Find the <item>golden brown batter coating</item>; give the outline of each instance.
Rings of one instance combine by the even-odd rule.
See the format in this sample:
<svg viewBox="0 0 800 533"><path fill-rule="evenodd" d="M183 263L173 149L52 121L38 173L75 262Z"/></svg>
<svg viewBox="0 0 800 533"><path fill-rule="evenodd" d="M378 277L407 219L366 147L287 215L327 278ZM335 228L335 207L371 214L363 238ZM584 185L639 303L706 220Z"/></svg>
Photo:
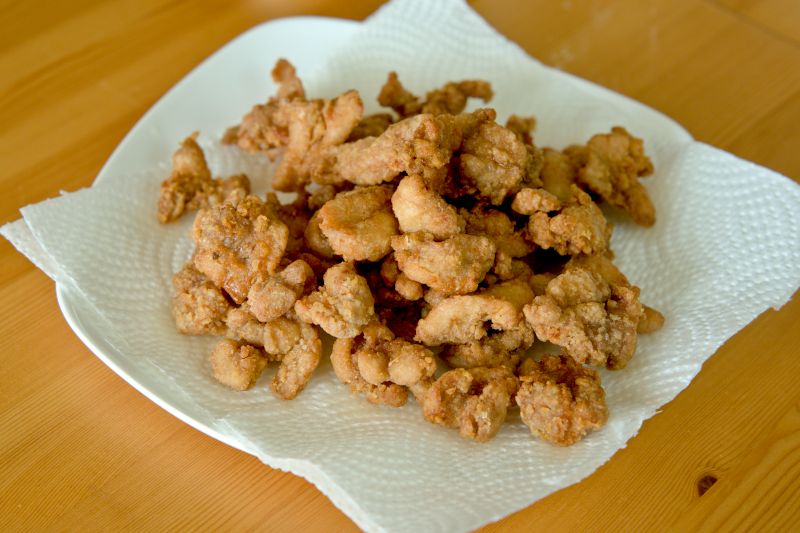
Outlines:
<svg viewBox="0 0 800 533"><path fill-rule="evenodd" d="M218 204L228 199L235 202L240 200L250 192L250 184L248 178L243 175L233 176L225 180L212 178L202 150L196 141L198 133L196 132L184 140L179 148L173 155L172 161L173 169L171 174L161 183L157 209L158 220L162 223L168 223L177 220L184 212Z"/></svg>
<svg viewBox="0 0 800 533"><path fill-rule="evenodd" d="M190 261L178 272L174 275L172 281L175 292L172 302L172 314L179 332L189 335L221 335L226 331L225 318L232 306L221 291L209 279L196 269Z"/></svg>
<svg viewBox="0 0 800 533"><path fill-rule="evenodd" d="M335 254L331 245L319 226L320 217L318 209L311 217L304 231L304 243L306 247L321 258L330 259L334 258Z"/></svg>
<svg viewBox="0 0 800 533"><path fill-rule="evenodd" d="M314 292L295 303L295 311L302 321L319 325L327 333L338 338L352 338L359 334L362 330L374 317L374 300L366 280L355 271L354 265L350 262L344 262L336 265L327 270L324 276L324 285Z"/></svg>
<svg viewBox="0 0 800 533"><path fill-rule="evenodd" d="M385 132L388 127L394 123L394 119L392 115L388 113L378 113L363 117L350 134L347 141L350 142L362 139L368 137L376 137Z"/></svg>
<svg viewBox="0 0 800 533"><path fill-rule="evenodd" d="M542 149L543 160L543 164L540 175L542 186L546 191L554 195L562 202L567 202L571 200L572 196L572 185L575 183L580 166L578 160L566 153L548 148Z"/></svg>
<svg viewBox="0 0 800 533"><path fill-rule="evenodd" d="M229 312L226 321L228 328L228 338L239 339L248 345L261 346L265 355L265 361L279 361L280 365L270 384L273 391L280 398L289 400L299 394L310 379L321 358L322 347L317 330L313 326L302 321L291 311L285 315L265 323L259 322L253 315L246 304Z"/></svg>
<svg viewBox="0 0 800 533"><path fill-rule="evenodd" d="M493 96L493 92L490 84L483 80L466 80L458 82L448 82L442 87L429 92L425 102L420 102L419 98L406 90L399 80L395 71L388 74L387 80L379 93L378 100L380 105L391 108L404 118L420 113L443 114L458 114L463 112L469 98L479 98L486 102L490 101Z"/></svg>
<svg viewBox="0 0 800 533"><path fill-rule="evenodd" d="M513 114L508 117L505 127L514 133L524 144L529 145L533 144L532 133L536 125L536 119L532 116L524 117L514 114Z"/></svg>
<svg viewBox="0 0 800 533"><path fill-rule="evenodd" d="M197 246L193 265L215 284L225 290L236 303L243 303L252 284L275 272L280 262L288 242L288 230L285 224L271 216L269 210L261 200L254 196L248 196L236 205L225 203L201 210L194 221L192 236Z"/></svg>
<svg viewBox="0 0 800 533"><path fill-rule="evenodd" d="M311 378L320 361L322 352L322 345L316 328L299 320L293 320L297 327L298 332L290 349L282 353L280 357L281 362L270 384L271 389L279 397L285 400L294 399L304 388ZM270 338L265 332L265 339L275 338L274 331L269 331ZM265 348L268 348L270 343L265 343Z"/></svg>
<svg viewBox="0 0 800 533"><path fill-rule="evenodd" d="M639 177L644 177L653 173L653 164L645 154L642 139L633 136L621 127L614 127L609 134L599 134L592 137L586 145L586 160L577 177L579 183L612 205L619 207L628 212L636 224L651 226L655 223L655 209L646 190L639 181Z"/></svg>
<svg viewBox="0 0 800 533"><path fill-rule="evenodd" d="M248 304L245 302L242 306L229 309L225 319L226 330L225 335L230 338L234 339L238 339L246 343L258 346L264 346L265 324L258 321L249 310ZM271 355L275 355L281 352L267 350Z"/></svg>
<svg viewBox="0 0 800 533"><path fill-rule="evenodd" d="M403 118L417 114L421 111L422 105L418 97L407 91L399 80L396 72L392 71L388 75L387 80L381 89L377 98L378 102L382 106L391 108Z"/></svg>
<svg viewBox="0 0 800 533"><path fill-rule="evenodd" d="M371 403L388 405L398 407L406 404L408 391L406 387L389 381L388 368L388 357L383 353L378 353L376 347L381 344L393 340L393 335L389 329L377 322L373 322L364 328L363 333L356 338L336 339L331 352L331 361L335 374L342 383L349 385L352 393L362 393ZM372 381L368 382L362 374L362 369Z"/></svg>
<svg viewBox="0 0 800 533"><path fill-rule="evenodd" d="M508 407L518 387L518 381L511 371L505 367L490 368L483 367L468 369L458 368L445 373L429 387L423 398L423 414L428 421L453 428L458 428L461 436L481 442L487 441L494 437L505 420Z"/></svg>
<svg viewBox="0 0 800 533"><path fill-rule="evenodd" d="M573 185L572 194L574 199L553 211L536 211L531 214L527 228L527 233L531 241L542 248L547 249L551 248L561 255L585 254L589 255L601 253L607 249L610 236L610 228L602 212L586 193ZM547 202L543 202L542 208L553 207ZM523 202L518 202L516 206L520 207Z"/></svg>
<svg viewBox="0 0 800 533"><path fill-rule="evenodd" d="M284 59L279 59L271 72L274 82L279 85L275 96L270 98L267 103L254 106L250 112L243 117L236 136L239 146L244 150L250 152L264 152L274 159L276 155L275 149L287 145L289 137L289 124L285 121L290 117L277 112L286 104L295 100L305 100L305 92L293 66Z"/></svg>
<svg viewBox="0 0 800 533"><path fill-rule="evenodd" d="M430 114L420 114L390 125L379 137L369 137L329 148L318 162L312 173L314 181L323 184L353 183L357 185L375 185L391 181L403 172L424 177L438 173L449 163L452 153L460 144L461 136L451 116L436 117Z"/></svg>
<svg viewBox="0 0 800 533"><path fill-rule="evenodd" d="M461 176L476 187L480 195L489 199L492 204L499 205L509 195L518 191L528 173L529 153L522 141L511 131L493 122L484 122L470 135L465 135L461 148L460 159Z"/></svg>
<svg viewBox="0 0 800 533"><path fill-rule="evenodd" d="M565 352L578 362L615 369L620 369L625 367L635 351L637 336L637 327L643 312L639 299L639 288L624 284L609 284L597 273L579 267L568 269L547 284L544 295L535 297L533 302L524 308L525 319L532 325L537 338L562 346Z"/></svg>
<svg viewBox="0 0 800 533"><path fill-rule="evenodd" d="M470 210L462 209L458 211L466 221L466 233L473 235L483 235L492 240L496 247L497 253L512 259L526 256L534 250L535 246L523 237L523 231L516 230L514 221L511 220L507 214L500 210L491 208L479 204Z"/></svg>
<svg viewBox="0 0 800 533"><path fill-rule="evenodd" d="M422 107L422 113L443 114L449 114L456 115L462 113L465 109L469 98L477 98L483 100L484 103L488 103L494 95L490 83L483 80L465 80L457 82L449 82L440 88L427 93L425 102Z"/></svg>
<svg viewBox="0 0 800 533"><path fill-rule="evenodd" d="M428 231L437 239L445 239L464 231L465 223L454 207L448 204L439 194L432 190L420 176L414 175L408 175L400 181L391 199L392 209L399 223L400 230L404 233L411 233L419 231Z"/></svg>
<svg viewBox="0 0 800 533"><path fill-rule="evenodd" d="M475 291L493 264L496 248L488 237L459 234L437 243L430 233L420 232L396 236L391 239L391 246L400 269L408 278L448 294L465 294Z"/></svg>
<svg viewBox="0 0 800 533"><path fill-rule="evenodd" d="M520 413L523 421L537 437L560 446L569 446L584 438L586 434L602 427L608 419L608 411L598 373L577 363L569 356L547 355L538 363L531 359L525 361L520 371L520 385L516 397L516 402L520 407Z"/></svg>
<svg viewBox="0 0 800 533"><path fill-rule="evenodd" d="M417 325L416 340L428 346L438 346L442 344L463 344L482 339L487 335L487 321L493 330L505 331L518 326L522 316L514 304L504 299L486 295L472 294L451 296L434 304L428 313Z"/></svg>
<svg viewBox="0 0 800 533"><path fill-rule="evenodd" d="M553 194L542 188L523 188L515 195L511 205L512 210L518 213L526 215L531 215L537 212L552 212L561 209L562 205L561 201Z"/></svg>
<svg viewBox="0 0 800 533"><path fill-rule="evenodd" d="M505 331L494 332L477 341L472 341L464 344L446 345L440 355L450 367L471 368L485 366L499 367L503 366L514 368L526 350L533 345L535 338L532 328L527 322L521 321L518 325Z"/></svg>
<svg viewBox="0 0 800 533"><path fill-rule="evenodd" d="M308 194L301 190L293 202L285 204L281 204L275 193L271 192L267 193L265 200L265 209L271 218L279 220L285 224L289 232L286 249L286 254L290 253L294 254L299 253L304 247L304 233L311 215L307 207Z"/></svg>
<svg viewBox="0 0 800 533"><path fill-rule="evenodd" d="M349 91L332 100L317 100L307 101L298 99L280 107L276 114L284 116L281 120L289 125L287 143L280 163L273 177L272 185L275 190L284 191L296 191L302 189L306 183L310 181L312 170L319 162L325 149L344 143L361 119L363 112L363 104L357 91Z"/></svg>
<svg viewBox="0 0 800 533"><path fill-rule="evenodd" d="M301 297L316 288L316 278L310 266L304 260L296 260L277 273L253 284L249 289L247 301L251 312L260 322L268 322L285 314L294 307L294 303Z"/></svg>
<svg viewBox="0 0 800 533"><path fill-rule="evenodd" d="M216 344L211 353L210 360L215 379L221 383L233 389L243 391L252 387L255 383L267 364L268 360L264 353L256 347L229 339L222 339Z"/></svg>
<svg viewBox="0 0 800 533"><path fill-rule="evenodd" d="M599 274L609 285L630 285L627 278L613 263L611 259L614 255L608 252L606 254L602 254L590 256L575 256L567 263L566 268L574 268L581 267ZM662 328L665 322L665 317L656 309L643 305L643 312L637 328L637 333L641 334L654 332Z"/></svg>
<svg viewBox="0 0 800 533"><path fill-rule="evenodd" d="M409 278L405 273L400 273L394 287L397 292L405 299L411 301L415 301L421 299L424 293L424 289L422 284Z"/></svg>
<svg viewBox="0 0 800 533"><path fill-rule="evenodd" d="M343 257L346 261L357 260L378 261L391 251L391 238L398 234L398 224L391 208L392 189L385 186L370 186L339 193L334 199L328 202L318 211L319 227L334 253Z"/></svg>
<svg viewBox="0 0 800 533"><path fill-rule="evenodd" d="M532 328L525 320L521 320L518 325L503 331L491 331L483 338L462 344L446 345L440 355L451 367L469 368L483 366L491 367L500 366L506 366L514 368L525 351L532 346L535 338ZM495 284L478 294L499 298L508 301L521 313L524 306L530 303L535 296L530 286L524 278L519 278Z"/></svg>
<svg viewBox="0 0 800 533"><path fill-rule="evenodd" d="M643 314L637 326L637 333L644 334L652 333L661 329L665 322L665 318L663 314L657 310L651 307L645 305L643 308Z"/></svg>

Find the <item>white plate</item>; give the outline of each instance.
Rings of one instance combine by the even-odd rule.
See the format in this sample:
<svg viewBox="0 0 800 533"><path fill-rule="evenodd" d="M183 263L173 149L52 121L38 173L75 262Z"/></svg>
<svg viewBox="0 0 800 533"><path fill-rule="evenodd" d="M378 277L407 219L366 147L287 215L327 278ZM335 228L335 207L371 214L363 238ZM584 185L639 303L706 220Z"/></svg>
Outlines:
<svg viewBox="0 0 800 533"><path fill-rule="evenodd" d="M70 326L94 353L133 386L173 415L212 437L260 457L266 463L306 477L364 529L464 531L498 519L590 474L635 435L643 421L687 386L708 355L765 308L783 304L796 286L796 258L785 250L797 250L796 188L785 179L693 141L679 125L641 104L538 63L497 35L458 0L434 2L408 0L390 3L365 25L333 19L299 18L274 21L247 32L213 55L165 95L139 122L114 153L98 177L94 190L26 208L24 215L42 250L62 260L66 275L75 281L75 291L58 288L59 303ZM166 228L155 222L158 183L169 169L153 166L168 159L179 140L196 128L212 136L237 121L251 106L273 92L268 69L282 55L296 64L310 95L330 97L347 88L358 88L370 103L389 68L397 69L413 91L425 90L448 80L481 77L491 80L498 93L492 104L501 116L513 111L538 116L537 143L560 147L620 123L644 138L657 170L648 184L659 214L659 224L647 231L622 221L615 227L614 248L621 268L641 287L644 301L666 312L669 321L661 332L642 338L635 358L624 372L602 374L612 417L604 428L567 450L533 439L522 422L508 423L491 443L480 446L425 422L414 403L398 409L376 407L346 391L325 360L300 399L282 403L264 385L236 394L214 381L206 357L212 339L180 336L172 325L168 302L171 276L191 254L188 218ZM418 44L424 43L431 54L421 62Z"/></svg>
<svg viewBox="0 0 800 533"><path fill-rule="evenodd" d="M269 77L269 68L278 57L288 57L301 72L308 72L323 65L329 53L350 36L359 27L357 22L321 17L296 17L276 20L259 25L239 36L205 60L166 93L136 124L117 147L95 179L97 185L115 175L135 174L141 170L142 161L162 161L169 158L178 139L184 138L189 128L207 132L217 132L234 123L255 103L265 101L273 87ZM248 451L235 437L219 429L209 414L175 390L164 375L141 364L140 360L122 352L106 340L97 311L78 293L58 284L56 292L59 305L68 324L85 345L111 369L148 398L174 416L209 436L243 451ZM204 103L214 101L213 107Z"/></svg>

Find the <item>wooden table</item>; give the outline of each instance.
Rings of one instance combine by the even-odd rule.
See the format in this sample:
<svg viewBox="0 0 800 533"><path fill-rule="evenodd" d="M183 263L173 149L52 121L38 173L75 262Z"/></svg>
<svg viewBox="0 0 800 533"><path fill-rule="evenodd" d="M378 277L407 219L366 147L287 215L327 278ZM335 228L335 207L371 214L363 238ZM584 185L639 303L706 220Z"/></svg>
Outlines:
<svg viewBox="0 0 800 533"><path fill-rule="evenodd" d="M68 328L57 307L53 283L4 241L0 242L0 530L241 529L324 531L355 530L355 526L308 482L275 470L184 425L142 396L92 355ZM90 184L107 157L138 118L172 85L217 48L251 26L283 15L314 14L363 19L380 1L258 1L75 0L71 2L6 2L0 13L0 222L16 219L21 206ZM485 529L489 531L547 530L746 529L786 530L800 519L800 299L796 297L779 312L769 310L723 346L685 391L644 425L639 435L593 476ZM503 1L482 0L472 3L490 22L541 60L626 94L672 116L698 138L799 179L800 163L800 4L797 0Z"/></svg>

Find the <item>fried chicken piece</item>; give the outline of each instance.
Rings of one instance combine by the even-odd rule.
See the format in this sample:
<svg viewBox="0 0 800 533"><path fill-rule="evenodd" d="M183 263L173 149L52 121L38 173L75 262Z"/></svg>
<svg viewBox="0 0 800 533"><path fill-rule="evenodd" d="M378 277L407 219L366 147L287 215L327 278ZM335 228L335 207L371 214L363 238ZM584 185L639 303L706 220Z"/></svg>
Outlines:
<svg viewBox="0 0 800 533"><path fill-rule="evenodd" d="M270 98L267 103L254 106L248 114L244 116L237 132L236 136L239 147L248 152L265 152L273 161L277 154L275 149L287 145L289 140L289 131L288 116L277 112L288 103L296 100L305 101L305 94L302 83L296 74L294 67L287 61L281 58L276 63L271 73L274 82L279 85L275 96Z"/></svg>
<svg viewBox="0 0 800 533"><path fill-rule="evenodd" d="M319 209L327 202L333 199L339 191L337 188L332 185L318 185L310 193L307 199L307 208L313 212Z"/></svg>
<svg viewBox="0 0 800 533"><path fill-rule="evenodd" d="M610 236L610 229L602 212L586 193L574 185L572 189L573 200L566 204L561 205L554 210L545 210L559 204L557 199L545 191L539 189L538 194L525 191L522 199L515 197L512 208L524 214L530 214L527 229L528 236L535 244L545 249L553 249L561 255L586 254L599 254L607 249ZM537 205L543 209L530 212L526 208Z"/></svg>
<svg viewBox="0 0 800 533"><path fill-rule="evenodd" d="M530 285L524 277L514 279L495 284L479 292L479 294L484 295L491 296L505 300L513 304L518 311L522 313L522 309L534 299L535 295Z"/></svg>
<svg viewBox="0 0 800 533"><path fill-rule="evenodd" d="M395 283L395 289L405 300L414 301L421 299L423 296L424 290L422 284L409 278L405 273L401 273Z"/></svg>
<svg viewBox="0 0 800 533"><path fill-rule="evenodd" d="M523 352L532 346L535 340L534 333L530 325L522 320L518 325L506 331L494 332L477 341L472 341L464 344L446 345L440 354L449 366L456 368L470 368L486 366L515 368Z"/></svg>
<svg viewBox="0 0 800 533"><path fill-rule="evenodd" d="M220 140L222 144L227 145L238 145L238 133L239 125L235 125L227 128L223 134Z"/></svg>
<svg viewBox="0 0 800 533"><path fill-rule="evenodd" d="M359 334L363 328L374 316L374 300L367 281L356 272L352 262L344 262L336 265L327 270L324 276L324 285L314 292L295 303L295 311L302 321L319 325L327 333L338 338L352 338Z"/></svg>
<svg viewBox="0 0 800 533"><path fill-rule="evenodd" d="M488 441L496 435L505 419L511 400L518 387L518 380L507 367L490 368L482 367L469 369L454 369L445 373L429 387L423 398L422 404L424 417L430 422L453 428L458 428L461 436L481 442Z"/></svg>
<svg viewBox="0 0 800 533"><path fill-rule="evenodd" d="M577 363L570 357L563 355L546 355L538 363L532 359L526 360L520 370L520 385L516 397L516 402L519 406L522 420L530 429L532 434L551 443L561 446L568 446L576 443L589 433L604 426L608 418L608 411L598 373Z"/></svg>
<svg viewBox="0 0 800 533"><path fill-rule="evenodd" d="M201 210L195 219L192 236L197 246L193 265L215 284L225 290L236 303L243 303L252 284L275 272L287 246L289 232L286 225L270 215L270 211L260 199L249 195L236 205L225 203Z"/></svg>
<svg viewBox="0 0 800 533"><path fill-rule="evenodd" d="M418 97L407 91L399 80L396 72L392 71L388 73L387 80L381 89L377 98L379 104L384 107L388 107L392 109L404 118L417 114L421 111L422 105Z"/></svg>
<svg viewBox="0 0 800 533"><path fill-rule="evenodd" d="M344 143L361 119L363 112L363 104L357 92L351 90L332 100L323 100L319 99L310 101L296 100L280 107L276 112L288 126L288 139L282 159L273 177L272 186L276 191L296 191L302 189L311 177L312 170L319 162L325 149Z"/></svg>
<svg viewBox="0 0 800 533"><path fill-rule="evenodd" d="M474 291L493 264L496 247L488 237L459 234L437 243L431 234L426 232L418 232L393 237L390 242L400 269L410 279L449 294L466 294Z"/></svg>
<svg viewBox="0 0 800 533"><path fill-rule="evenodd" d="M297 334L290 348L282 353L280 357L281 362L270 384L271 389L279 397L285 400L294 399L304 388L311 378L320 361L322 352L322 345L316 328L304 322L295 319L292 312L286 317L297 327ZM277 339L275 328L268 327L265 332L265 350L274 346Z"/></svg>
<svg viewBox="0 0 800 533"><path fill-rule="evenodd" d="M322 258L330 259L334 257L335 253L330 243L320 227L320 212L316 211L311 217L304 231L304 240L306 247Z"/></svg>
<svg viewBox="0 0 800 533"><path fill-rule="evenodd" d="M372 322L364 328L364 332L354 339L337 339L334 343L331 355L331 360L334 371L341 382L349 385L352 393L363 393L371 403L390 405L396 407L404 405L407 400L407 385L413 385L432 376L436 368L432 353L424 347L396 338L388 328L377 322ZM398 379L402 383L392 382L392 378Z"/></svg>
<svg viewBox="0 0 800 533"><path fill-rule="evenodd" d="M308 325L297 318L295 313L290 312L283 316L261 325L261 339L265 352L276 360L280 360L284 354L287 354L301 339L304 327ZM310 335L306 334L306 339L310 338Z"/></svg>
<svg viewBox="0 0 800 533"><path fill-rule="evenodd" d="M302 321L291 311L285 315L264 323L258 321L246 305L230 310L227 317L228 336L240 339L245 342L257 346L262 346L267 361L279 361L280 365L270 384L271 389L280 398L290 400L297 396L309 381L321 358L322 347L317 330L312 326Z"/></svg>
<svg viewBox="0 0 800 533"><path fill-rule="evenodd" d="M527 163L521 186L524 187L535 188L542 187L543 183L541 176L542 171L544 167L544 159L543 150L536 147L530 144L525 144L525 147L528 154Z"/></svg>
<svg viewBox="0 0 800 533"><path fill-rule="evenodd" d="M248 344L259 346L264 346L265 324L258 321L250 312L246 302L242 306L229 309L225 319L226 332L225 333L227 337L240 340ZM267 351L274 356L282 352L274 351Z"/></svg>
<svg viewBox="0 0 800 533"><path fill-rule="evenodd" d="M243 391L252 387L255 383L269 361L262 351L255 347L248 344L243 344L230 339L221 339L212 350L210 360L215 379L224 385L236 390Z"/></svg>
<svg viewBox="0 0 800 533"><path fill-rule="evenodd" d="M493 268L493 275L500 281L508 281L516 278L529 277L533 275L533 271L525 260L511 258L500 251L496 256ZM490 276L487 275L487 282ZM489 283L490 286L495 283Z"/></svg>
<svg viewBox="0 0 800 533"><path fill-rule="evenodd" d="M599 134L592 137L586 145L586 163L579 171L577 178L578 182L610 204L621 208L627 212L638 225L651 226L655 223L655 209L646 190L639 182L639 178L653 174L653 164L645 154L642 139L633 136L621 127L614 127L609 134Z"/></svg>
<svg viewBox="0 0 800 533"><path fill-rule="evenodd" d="M521 353L531 347L535 339L531 326L526 321L521 320L518 325L503 331L491 331L483 338L462 344L446 345L440 355L451 367L469 368L483 366L507 366L513 369L519 361ZM529 284L522 277L494 285L480 292L479 294L503 299L513 304L520 314L524 306L531 302L535 296Z"/></svg>
<svg viewBox="0 0 800 533"><path fill-rule="evenodd" d="M376 137L385 132L388 127L394 123L392 115L388 113L376 113L362 118L350 134L346 142L351 142L368 137Z"/></svg>
<svg viewBox="0 0 800 533"><path fill-rule="evenodd" d="M275 193L271 192L267 193L265 201L265 209L268 213L270 217L281 221L286 225L289 232L286 249L286 253L299 253L304 247L304 233L309 221L311 214L307 207L308 195L305 191L299 191L295 200L287 204L282 204Z"/></svg>
<svg viewBox="0 0 800 533"><path fill-rule="evenodd" d="M379 275L383 283L387 286L393 286L397 281L401 273L393 254L388 254L381 262L379 271Z"/></svg>
<svg viewBox="0 0 800 533"><path fill-rule="evenodd" d="M265 323L259 321L251 312L248 304L246 301L242 306L230 309L226 317L225 322L227 328L226 336L253 345L263 347L270 359L277 361L285 354L289 352L300 339L302 322L291 312Z"/></svg>
<svg viewBox="0 0 800 533"><path fill-rule="evenodd" d="M385 331L387 336L376 343L370 343L362 344L353 355L360 375L369 385L380 386L390 382L403 386L413 386L424 380L429 380L436 371L436 363L432 352L424 346L401 339L395 338L385 326L372 326L378 327ZM365 339L370 337L365 333Z"/></svg>
<svg viewBox="0 0 800 533"><path fill-rule="evenodd" d="M533 144L532 133L536 125L536 120L534 116L524 117L513 114L508 117L505 126L506 128L514 133L524 144L529 145Z"/></svg>
<svg viewBox="0 0 800 533"><path fill-rule="evenodd" d="M389 380L399 385L413 387L417 384L432 378L436 370L436 362L432 351L419 344L397 338L385 344L383 348L388 355L388 372Z"/></svg>
<svg viewBox="0 0 800 533"><path fill-rule="evenodd" d="M661 329L665 323L665 319L664 315L654 308L644 305L643 308L643 314L637 326L637 333L644 334L652 333Z"/></svg>
<svg viewBox="0 0 800 533"><path fill-rule="evenodd" d="M459 114L465 110L468 98L479 98L488 103L494 95L489 83L483 80L466 80L458 82L448 82L442 87L429 92L425 102L420 102L418 97L406 90L399 80L395 71L388 74L387 80L381 89L378 98L379 105L391 108L404 118L420 113L443 114Z"/></svg>
<svg viewBox="0 0 800 533"><path fill-rule="evenodd" d="M567 269L547 284L544 295L535 297L532 303L525 306L523 311L526 319L532 326L537 338L562 346L565 352L578 362L615 369L624 368L635 352L637 336L636 330L643 312L639 299L639 288L625 284L609 284L599 274L581 267Z"/></svg>
<svg viewBox="0 0 800 533"><path fill-rule="evenodd" d="M494 94L489 82L482 80L464 80L457 82L449 82L440 88L427 93L426 97L426 101L422 106L422 113L441 114L451 114L455 115L464 112L469 98L480 98L485 104L491 100Z"/></svg>
<svg viewBox="0 0 800 533"><path fill-rule="evenodd" d="M476 187L480 195L489 199L492 204L499 205L509 195L517 192L528 172L529 153L522 141L511 131L493 122L484 122L470 135L465 135L461 148L460 161L461 176Z"/></svg>
<svg viewBox="0 0 800 533"><path fill-rule="evenodd" d="M359 187L351 191L339 193L334 199L326 203L319 211L319 227L335 254L340 255L347 261L354 260L378 261L391 251L391 238L398 234L397 220L392 212L390 200L392 195L392 190L385 186Z"/></svg>
<svg viewBox="0 0 800 533"><path fill-rule="evenodd" d="M418 292L420 297L423 293L422 286L416 282L409 280L401 273L392 254L388 254L379 265L371 264L361 264L361 270L371 289L375 302L375 310L378 317L383 324L391 329L394 334L400 337L409 339L413 338L422 305L415 302L414 293ZM411 301L397 291L398 286L412 297Z"/></svg>
<svg viewBox="0 0 800 533"><path fill-rule="evenodd" d="M473 235L482 235L490 238L495 245L498 253L512 259L526 256L534 250L535 246L524 238L521 231L516 231L514 222L502 211L485 207L479 204L471 210L462 209L458 211L466 221L466 233Z"/></svg>
<svg viewBox="0 0 800 533"><path fill-rule="evenodd" d="M576 180L579 168L579 165L575 158L559 151L548 148L542 149L543 163L540 174L540 178L542 182L542 187L548 192L554 195L562 202L569 202L572 198L572 186Z"/></svg>
<svg viewBox="0 0 800 533"><path fill-rule="evenodd" d="M190 261L178 272L174 275L172 281L175 292L172 302L172 314L179 332L189 335L219 335L225 332L225 318L231 306L219 288L212 283L209 279L196 269Z"/></svg>
<svg viewBox="0 0 800 533"><path fill-rule="evenodd" d="M576 268L581 267L599 274L609 285L631 285L627 278L613 263L610 256L606 254L600 254L591 256L576 256L570 259L566 265L566 268ZM656 309L643 305L643 312L639 323L637 327L637 333L652 333L662 328L666 318Z"/></svg>
<svg viewBox="0 0 800 533"><path fill-rule="evenodd" d="M335 184L350 182L359 185L375 185L392 180L403 172L425 177L439 173L449 163L452 153L460 144L461 136L452 117L447 116L437 117L430 114L420 114L391 125L379 137L368 137L328 149L313 171L312 176L315 182L323 184Z"/></svg>
<svg viewBox="0 0 800 533"><path fill-rule="evenodd" d="M482 339L487 335L487 322L491 323L491 329L503 331L516 327L520 323L521 314L513 303L501 298L487 295L473 294L451 296L440 301L433 306L425 317L418 322L415 340L429 346L438 346L442 344L463 344Z"/></svg>
<svg viewBox="0 0 800 533"><path fill-rule="evenodd" d="M228 198L238 201L250 192L250 184L248 178L243 175L233 176L225 180L212 178L202 150L195 140L199 133L195 132L184 140L179 148L173 155L172 161L173 169L171 173L161 184L158 203L157 214L159 222L168 223L177 220L184 212L222 203Z"/></svg>
<svg viewBox="0 0 800 533"><path fill-rule="evenodd" d="M559 210L563 206L557 197L546 190L542 188L522 188L515 196L511 205L512 210L521 214L531 215L539 211L547 213Z"/></svg>
<svg viewBox="0 0 800 533"><path fill-rule="evenodd" d="M316 278L310 266L304 260L296 260L277 273L253 284L248 292L247 302L251 313L261 322L268 322L283 315L294 307L294 303L301 297L316 288Z"/></svg>
<svg viewBox="0 0 800 533"><path fill-rule="evenodd" d="M421 177L416 175L408 175L401 180L391 198L392 209L398 221L402 232L409 233L420 231L428 231L437 239L445 239L459 233L464 233L465 221L459 216L454 207L450 205L437 193L429 188Z"/></svg>
<svg viewBox="0 0 800 533"><path fill-rule="evenodd" d="M528 278L528 282L533 291L536 296L544 295L546 291L546 287L549 282L556 277L556 274L547 272L543 272L545 273L534 274Z"/></svg>

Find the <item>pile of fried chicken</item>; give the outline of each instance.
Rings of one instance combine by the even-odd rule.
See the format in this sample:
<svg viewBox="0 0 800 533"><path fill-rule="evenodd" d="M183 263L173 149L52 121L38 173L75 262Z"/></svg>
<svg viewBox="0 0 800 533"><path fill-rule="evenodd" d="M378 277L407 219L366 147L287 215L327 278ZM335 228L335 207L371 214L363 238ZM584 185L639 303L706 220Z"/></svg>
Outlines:
<svg viewBox="0 0 800 533"><path fill-rule="evenodd" d="M292 64L280 59L272 71L278 92L226 132L222 142L279 160L272 182L273 190L297 194L291 203L282 204L273 192L263 198L251 194L247 175L213 178L195 134L185 139L173 157L173 171L161 185L157 218L166 224L198 208L191 235L197 247L192 258L174 277L173 316L181 334L222 336L209 356L215 378L237 391L251 388L269 363L278 365L270 386L278 398L293 399L305 388L323 355L320 329L334 338L330 359L337 379L370 402L398 407L413 395L429 422L458 429L461 436L483 442L494 437L515 405L534 436L558 445L570 445L607 423L608 411L598 372L590 367L624 369L635 352L638 334L653 332L663 326L664 316L640 303L639 292L614 265L609 243L612 228L597 203L604 203L626 212L635 223L648 227L656 222L653 204L639 179L654 172L641 140L619 127L561 151L533 145L534 119L512 115L503 127L490 107L464 113L468 99L491 100L491 84L478 80L451 82L421 98L407 91L392 71L377 100L392 112L364 116L360 93L351 90L333 99L308 99ZM535 343L547 343L553 353L532 357L530 352Z"/></svg>

